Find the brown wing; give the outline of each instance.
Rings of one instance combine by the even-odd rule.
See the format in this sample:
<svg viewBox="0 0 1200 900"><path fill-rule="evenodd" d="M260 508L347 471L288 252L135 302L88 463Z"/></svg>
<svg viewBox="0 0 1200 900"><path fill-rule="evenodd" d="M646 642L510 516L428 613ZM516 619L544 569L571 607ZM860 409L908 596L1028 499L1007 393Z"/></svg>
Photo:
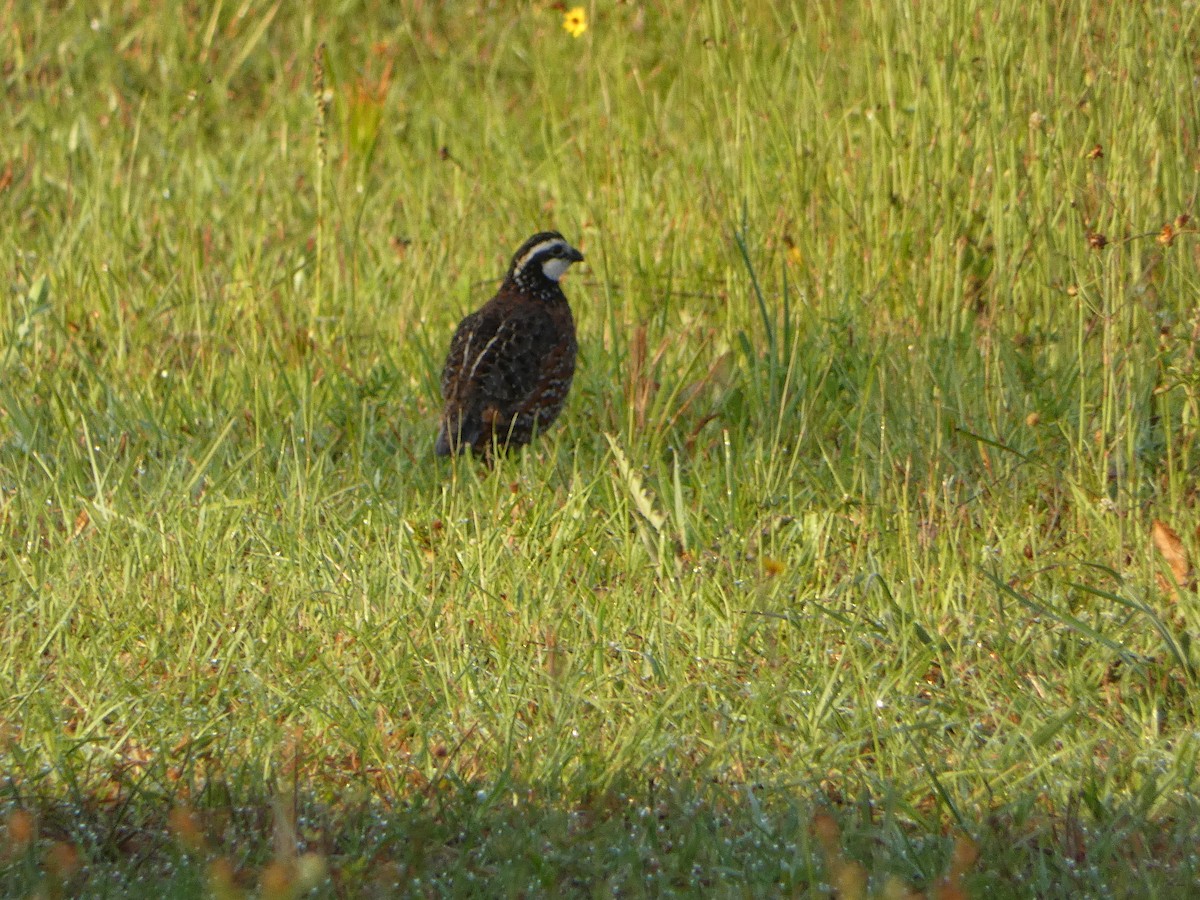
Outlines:
<svg viewBox="0 0 1200 900"><path fill-rule="evenodd" d="M464 319L455 333L443 372L441 384L445 407L436 449L439 454L446 455L487 439L495 421L508 419L537 388L543 359L555 340L555 324L549 313L541 305L531 305L523 307L486 307Z"/></svg>
<svg viewBox="0 0 1200 900"><path fill-rule="evenodd" d="M470 349L476 333L480 326L481 311L477 311L461 320L452 339L450 349L441 376L441 391L443 400L449 401L458 394L458 386L463 369L464 359Z"/></svg>
<svg viewBox="0 0 1200 900"><path fill-rule="evenodd" d="M538 383L543 357L554 343L555 325L549 313L539 305L503 312L482 310L465 319L453 338L449 359L442 375L443 398L466 405L477 399L490 404L505 406L518 403L534 391Z"/></svg>

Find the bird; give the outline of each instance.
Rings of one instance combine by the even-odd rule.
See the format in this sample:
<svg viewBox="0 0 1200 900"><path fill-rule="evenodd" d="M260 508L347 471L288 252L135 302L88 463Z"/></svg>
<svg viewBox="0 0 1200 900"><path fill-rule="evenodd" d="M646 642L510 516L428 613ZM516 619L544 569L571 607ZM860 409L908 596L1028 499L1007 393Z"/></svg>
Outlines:
<svg viewBox="0 0 1200 900"><path fill-rule="evenodd" d="M556 231L543 231L529 237L516 252L496 296L458 323L440 379L444 406L434 450L438 456L458 455L469 448L491 466L494 452L527 445L535 434L543 432L555 421L565 404L572 383L578 349L574 318L558 281L573 263L582 262L584 255Z"/></svg>

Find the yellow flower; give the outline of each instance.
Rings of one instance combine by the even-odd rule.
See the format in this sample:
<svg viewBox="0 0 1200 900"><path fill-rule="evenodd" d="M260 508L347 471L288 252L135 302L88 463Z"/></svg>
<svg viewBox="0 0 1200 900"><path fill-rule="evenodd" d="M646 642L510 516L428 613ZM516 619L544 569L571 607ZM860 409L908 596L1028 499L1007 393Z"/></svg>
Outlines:
<svg viewBox="0 0 1200 900"><path fill-rule="evenodd" d="M583 32L587 30L587 21L585 7L579 6L571 9L566 12L564 16L563 26L573 37L577 38L581 36Z"/></svg>

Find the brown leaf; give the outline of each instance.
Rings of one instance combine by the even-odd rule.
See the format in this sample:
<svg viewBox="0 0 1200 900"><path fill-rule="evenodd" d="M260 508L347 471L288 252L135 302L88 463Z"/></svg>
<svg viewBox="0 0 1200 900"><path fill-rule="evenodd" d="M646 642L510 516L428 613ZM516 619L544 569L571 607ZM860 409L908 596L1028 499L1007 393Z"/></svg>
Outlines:
<svg viewBox="0 0 1200 900"><path fill-rule="evenodd" d="M75 519L72 533L71 540L75 540L86 530L90 523L90 516L86 508L80 509Z"/></svg>
<svg viewBox="0 0 1200 900"><path fill-rule="evenodd" d="M6 837L5 858L10 858L24 852L33 842L37 836L37 825L34 816L30 813L22 809L16 809L10 815L7 822Z"/></svg>
<svg viewBox="0 0 1200 900"><path fill-rule="evenodd" d="M55 878L64 880L69 878L77 872L81 865L81 858L78 850L71 844L64 841L58 841L47 850L44 863L46 870Z"/></svg>
<svg viewBox="0 0 1200 900"><path fill-rule="evenodd" d="M969 838L965 836L959 836L955 841L948 877L953 882L957 883L975 864L978 860L980 851L977 845Z"/></svg>
<svg viewBox="0 0 1200 900"><path fill-rule="evenodd" d="M830 880L835 890L835 895L844 900L865 900L868 896L869 875L864 865L852 860L841 859L831 868Z"/></svg>
<svg viewBox="0 0 1200 900"><path fill-rule="evenodd" d="M640 431L644 429L651 400L657 389L648 365L648 345L646 324L642 323L636 327L630 344L628 374L626 389L627 400L634 412L635 427Z"/></svg>
<svg viewBox="0 0 1200 900"><path fill-rule="evenodd" d="M260 878L260 886L263 898L279 898L290 897L294 895L295 868L294 863L276 859L268 863L262 871Z"/></svg>
<svg viewBox="0 0 1200 900"><path fill-rule="evenodd" d="M1178 534L1171 526L1160 520L1155 519L1152 524L1152 542L1170 569L1178 586L1189 588L1193 587L1192 571L1187 552ZM1159 582L1165 589L1174 587L1165 584L1165 579L1159 576Z"/></svg>
<svg viewBox="0 0 1200 900"><path fill-rule="evenodd" d="M812 828L829 862L841 856L840 830L835 820L829 813L819 812L813 816Z"/></svg>
<svg viewBox="0 0 1200 900"><path fill-rule="evenodd" d="M168 827L182 846L189 851L199 851L204 848L205 840L203 830L199 819L190 809L180 806L174 806L168 816Z"/></svg>

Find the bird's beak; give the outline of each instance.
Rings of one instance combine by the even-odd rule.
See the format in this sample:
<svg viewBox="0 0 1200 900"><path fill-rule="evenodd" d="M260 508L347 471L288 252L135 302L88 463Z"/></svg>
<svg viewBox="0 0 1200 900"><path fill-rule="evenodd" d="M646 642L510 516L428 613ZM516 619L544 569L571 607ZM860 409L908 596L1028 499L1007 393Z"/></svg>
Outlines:
<svg viewBox="0 0 1200 900"><path fill-rule="evenodd" d="M572 262L582 262L584 259L584 255L578 250L573 247L571 247L567 258Z"/></svg>

